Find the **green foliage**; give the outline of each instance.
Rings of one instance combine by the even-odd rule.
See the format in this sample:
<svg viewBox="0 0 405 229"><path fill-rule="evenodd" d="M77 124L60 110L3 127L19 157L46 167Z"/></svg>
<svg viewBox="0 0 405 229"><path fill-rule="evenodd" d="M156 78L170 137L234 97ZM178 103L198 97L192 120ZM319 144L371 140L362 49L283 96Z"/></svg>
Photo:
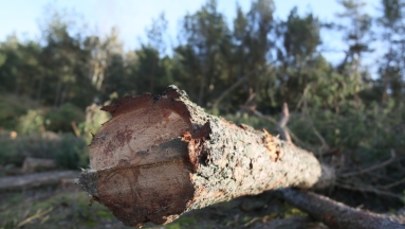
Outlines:
<svg viewBox="0 0 405 229"><path fill-rule="evenodd" d="M25 114L28 110L33 108L36 106L36 102L26 98L9 95L6 95L0 94L0 128L4 128L10 130L16 130L19 122L19 118Z"/></svg>
<svg viewBox="0 0 405 229"><path fill-rule="evenodd" d="M163 90L170 84L171 80L165 65L165 59L161 59L159 56L159 52L155 48L143 46L140 50L136 52L138 58L138 62L134 74L135 81L137 82L136 87L136 91L141 91L145 90L149 91L153 93L157 93Z"/></svg>
<svg viewBox="0 0 405 229"><path fill-rule="evenodd" d="M81 167L86 167L88 163L88 155L85 141L70 134L58 135L52 134L48 134L42 137L40 135L30 136L23 136L12 139L7 136L0 137L0 143L3 147L0 147L0 164L3 165L12 164L21 166L25 157L45 158L54 159L60 167L71 169L77 169Z"/></svg>
<svg viewBox="0 0 405 229"><path fill-rule="evenodd" d="M87 144L83 140L72 135L68 134L63 136L61 140L58 142L55 150L54 157L56 161L61 167L71 169L76 169L83 168L87 167L89 158L87 152L86 153L87 148Z"/></svg>
<svg viewBox="0 0 405 229"><path fill-rule="evenodd" d="M368 164L376 163L389 157L391 150L401 154L403 148L405 148L405 134L401 129L404 125L405 106L395 107L393 101L389 106L382 107L377 104L372 104L368 107L360 104L345 104L339 113L323 109L313 109L305 113L291 113L288 127L293 135L294 142L321 154L326 152L318 151L325 142L328 146L328 150L333 150L338 151L343 154L347 161L352 161ZM254 116L250 116L244 113L238 113L234 115L226 115L225 118L236 123L241 123L250 125L256 128L265 128L274 133L278 133L277 124L278 116L271 117L272 120L268 120Z"/></svg>
<svg viewBox="0 0 405 229"><path fill-rule="evenodd" d="M60 131L65 132L71 132L72 130L72 125L74 124L78 124L84 121L84 112L78 107L72 104L68 103L66 103L59 107L50 109L45 116L46 128L47 130L56 132Z"/></svg>
<svg viewBox="0 0 405 229"><path fill-rule="evenodd" d="M85 121L80 124L81 135L85 140L88 144L90 144L93 134L97 133L98 129L100 128L102 124L108 121L110 117L109 113L106 112L101 110L101 107L94 104L92 104L92 105L86 108L86 116Z"/></svg>
<svg viewBox="0 0 405 229"><path fill-rule="evenodd" d="M8 202L0 202L0 206L2 210L0 213L0 228L8 229L17 228L19 224L25 228L52 228L56 229L68 225L75 225L75 228L101 228L107 225L112 225L117 224L122 228L122 224L118 224L117 220L106 207L96 202L89 208L89 196L83 192L67 190L61 191L57 193L51 191L53 195L49 195L50 190L48 190L46 195L39 199L35 199L35 197L17 193L12 193L7 195ZM26 221L25 220L32 216L31 220ZM25 221L24 226L20 224Z"/></svg>
<svg viewBox="0 0 405 229"><path fill-rule="evenodd" d="M299 64L299 62L304 62L306 58L310 58L315 53L317 48L321 41L320 36L320 24L317 18L316 18L311 14L309 14L304 17L299 16L297 8L293 8L290 13L287 20L284 25L285 27L283 32L284 47L286 54L286 58L291 57L289 58L295 59L296 64Z"/></svg>
<svg viewBox="0 0 405 229"><path fill-rule="evenodd" d="M275 132L277 131L277 117L271 117L275 119L272 123L272 121L261 118L254 116L249 115L246 113L237 113L235 114L228 114L224 116L224 118L238 124L245 124L253 127L257 129L267 129L268 131Z"/></svg>
<svg viewBox="0 0 405 229"><path fill-rule="evenodd" d="M1 135L0 140L0 146L1 144L0 151L0 164L3 165L12 164L17 165L21 165L23 161L25 156L23 152L19 151L18 151L16 143L12 140L7 137Z"/></svg>
<svg viewBox="0 0 405 229"><path fill-rule="evenodd" d="M45 130L44 116L42 110L28 110L28 112L24 115L19 118L18 126L17 127L18 133L25 134L39 134Z"/></svg>
<svg viewBox="0 0 405 229"><path fill-rule="evenodd" d="M39 62L40 48L38 42L31 41L26 43L20 42L16 36L10 36L4 43L0 43L0 58L2 63L0 66L0 92L13 92L19 95L24 95L28 97L36 97L36 90L35 86L40 86L39 83L40 72L42 71L42 67Z"/></svg>
<svg viewBox="0 0 405 229"><path fill-rule="evenodd" d="M215 0L209 0L195 12L185 15L178 35L179 43L173 47L172 55L165 55L167 22L163 15L152 23L151 28L147 29L148 40L137 50L125 51L116 30L112 29L110 34L103 38L94 35L80 36L71 32L75 23L70 23L64 14L52 11L43 31L44 39L40 45L38 41L21 42L15 35L0 44L0 91L30 97L46 106L59 107L68 102L82 109L94 102L99 103L115 95L120 96L148 91L156 93L172 82L185 89L197 104L222 112L233 112L246 103L269 111L279 109L284 101L296 109L319 107L335 110L345 101L357 98L362 90L371 90L375 98L386 100L392 96L399 102L404 95L403 35L402 14L404 5L396 0L382 0L381 16L377 18L378 25L383 27L379 39L388 43L389 48L379 63L379 75L372 80L362 65L362 58L371 52L372 30L373 18L365 12L365 4L358 0L339 0L342 8L335 23L328 27L344 37L346 55L338 66L334 66L324 57L321 35L324 23L311 13L302 14L294 7L286 19L274 19L275 4L270 0L254 0L246 13L241 7L237 8L236 17L229 21L219 9ZM70 131L69 123L60 124L51 119L47 128L54 131Z"/></svg>

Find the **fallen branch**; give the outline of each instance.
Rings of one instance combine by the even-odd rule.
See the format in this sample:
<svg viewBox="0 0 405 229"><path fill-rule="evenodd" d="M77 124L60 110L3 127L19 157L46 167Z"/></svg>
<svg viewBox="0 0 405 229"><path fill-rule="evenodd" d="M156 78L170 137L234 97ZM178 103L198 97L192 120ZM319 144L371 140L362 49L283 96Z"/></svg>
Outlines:
<svg viewBox="0 0 405 229"><path fill-rule="evenodd" d="M368 186L362 184L358 185L354 185L344 184L340 182L337 182L335 186L344 189L358 192L362 192L373 193L379 195L397 199L397 200L401 201L403 197L392 192L386 191L376 188Z"/></svg>
<svg viewBox="0 0 405 229"><path fill-rule="evenodd" d="M339 177L345 178L353 176L357 176L363 174L368 173L372 171L386 167L386 166L395 161L396 161L396 156L395 151L392 150L391 153L391 157L387 160L381 163L362 169L358 171L351 172L343 174L342 173Z"/></svg>
<svg viewBox="0 0 405 229"><path fill-rule="evenodd" d="M321 221L331 228L364 229L379 229L386 228L395 229L404 228L404 225L392 220L386 215L378 214L350 207L320 195L311 192L307 192L290 189L278 190L278 194L289 203L305 211L316 219Z"/></svg>
<svg viewBox="0 0 405 229"><path fill-rule="evenodd" d="M17 228L20 228L30 223L35 220L40 219L44 217L54 209L52 207L46 210L40 209L39 209L32 215L25 219L19 223L17 224Z"/></svg>
<svg viewBox="0 0 405 229"><path fill-rule="evenodd" d="M57 166L55 160L49 159L36 158L30 157L26 157L23 163L22 170L25 173L29 173L55 169Z"/></svg>
<svg viewBox="0 0 405 229"><path fill-rule="evenodd" d="M292 141L289 133L286 126L289 120L289 111L287 103L284 103L283 106L282 111L281 118L278 124L278 128L282 139L286 141L287 142L292 143Z"/></svg>
<svg viewBox="0 0 405 229"><path fill-rule="evenodd" d="M236 89L246 81L247 81L248 77L241 77L230 87L221 94L215 101L212 106L213 109L218 109L219 105L225 97L229 95L230 93Z"/></svg>
<svg viewBox="0 0 405 229"><path fill-rule="evenodd" d="M18 190L32 188L49 185L55 185L59 183L62 179L71 178L75 178L79 176L79 172L74 171L52 171L48 172L44 172L25 175L17 176L8 176L0 179L0 192Z"/></svg>
<svg viewBox="0 0 405 229"><path fill-rule="evenodd" d="M254 195L265 191L288 187L310 188L316 186L326 186L335 179L333 170L319 163L313 154L281 140L265 131L258 131L245 125L236 125L225 120L208 114L189 100L185 93L171 86L164 95L156 97L149 95L123 99L103 109L112 113L112 119L104 125L94 138L90 148L90 161L91 169L81 174L80 183L94 198L108 207L125 225L136 226L150 221L159 224L171 222L181 214L193 209L197 209L245 195Z"/></svg>
<svg viewBox="0 0 405 229"><path fill-rule="evenodd" d="M254 108L246 106L242 106L241 109L259 118L267 121L279 127L279 122L276 121L273 117L266 115L263 114ZM287 131L291 138L291 141L296 143L299 145L307 147L305 148L310 148L310 146L304 142L291 132L289 131L288 127L284 126L286 127L282 128L283 130ZM279 130L281 129L279 128L278 128Z"/></svg>
<svg viewBox="0 0 405 229"><path fill-rule="evenodd" d="M382 188L387 189L393 188L394 187L405 183L405 177L395 182L393 182L382 187Z"/></svg>

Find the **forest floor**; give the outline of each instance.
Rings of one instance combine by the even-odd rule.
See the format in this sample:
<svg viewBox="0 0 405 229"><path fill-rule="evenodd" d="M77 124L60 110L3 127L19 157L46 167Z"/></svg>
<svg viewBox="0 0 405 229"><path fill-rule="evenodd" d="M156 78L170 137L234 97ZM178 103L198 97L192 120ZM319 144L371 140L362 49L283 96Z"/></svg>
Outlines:
<svg viewBox="0 0 405 229"><path fill-rule="evenodd" d="M23 228L84 228L111 228L115 229L122 228L132 228L125 226L113 216L107 208L96 202L92 202L90 197L84 192L74 183L61 183L63 184L19 191L8 192L0 194L0 229ZM173 223L163 226L145 225L145 228L166 228L170 229L191 228L302 228L304 224L306 228L327 228L323 225L318 223L314 223L301 211L285 204L276 198L270 193L265 193L261 195L243 197L232 201L215 205L207 208L190 212L182 216Z"/></svg>

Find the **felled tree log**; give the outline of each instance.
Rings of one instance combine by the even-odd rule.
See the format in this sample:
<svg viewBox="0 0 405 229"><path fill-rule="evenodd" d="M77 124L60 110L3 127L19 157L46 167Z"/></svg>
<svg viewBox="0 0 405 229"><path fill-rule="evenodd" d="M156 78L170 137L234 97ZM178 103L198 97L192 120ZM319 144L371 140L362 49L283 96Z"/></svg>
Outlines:
<svg viewBox="0 0 405 229"><path fill-rule="evenodd" d="M285 189L276 192L279 195L289 203L306 212L314 218L324 223L331 228L352 229L381 229L385 228L396 229L405 228L405 225L401 224L396 219L392 219L386 215L369 212L364 210L356 209L335 201L324 196L321 196L315 193L300 191L292 189Z"/></svg>
<svg viewBox="0 0 405 229"><path fill-rule="evenodd" d="M125 225L136 226L149 222L160 224L171 222L181 214L193 209L197 209L241 196L258 194L264 191L288 187L310 188L316 186L322 186L334 180L334 172L321 165L312 154L289 143L283 141L265 131L258 131L248 126L234 124L221 118L210 115L189 100L185 93L174 87L169 87L165 93L159 96L147 95L123 98L114 104L103 108L112 114L112 119L106 123L94 137L90 147L90 170L83 172L80 178L80 183L87 192L110 209Z"/></svg>

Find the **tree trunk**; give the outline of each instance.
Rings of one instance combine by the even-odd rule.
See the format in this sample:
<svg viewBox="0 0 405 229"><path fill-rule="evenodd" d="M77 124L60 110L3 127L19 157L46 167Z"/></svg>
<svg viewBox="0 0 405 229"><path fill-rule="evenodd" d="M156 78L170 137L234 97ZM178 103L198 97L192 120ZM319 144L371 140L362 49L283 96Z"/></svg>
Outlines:
<svg viewBox="0 0 405 229"><path fill-rule="evenodd" d="M310 188L316 185L323 185L333 180L334 172L321 165L312 154L280 139L271 135L266 130L258 131L245 125L236 125L225 120L205 113L203 109L189 101L185 93L174 87L170 87L163 95L156 97L149 95L125 98L112 105L102 108L112 114L112 119L106 123L95 136L90 146L90 170L82 173L80 183L94 198L108 207L125 225L136 226L150 221L159 224L171 222L181 214L193 209L197 209L241 196L258 194L264 191L288 187Z"/></svg>

